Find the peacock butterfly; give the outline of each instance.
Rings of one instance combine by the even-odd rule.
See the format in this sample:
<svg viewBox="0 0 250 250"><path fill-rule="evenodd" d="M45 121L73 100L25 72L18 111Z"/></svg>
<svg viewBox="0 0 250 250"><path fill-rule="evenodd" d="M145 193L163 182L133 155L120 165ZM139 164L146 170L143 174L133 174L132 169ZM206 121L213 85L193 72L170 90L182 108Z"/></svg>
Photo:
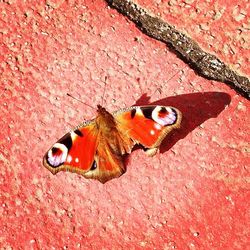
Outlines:
<svg viewBox="0 0 250 250"><path fill-rule="evenodd" d="M75 172L82 175L86 178L96 179L103 183L120 176L126 171L123 161L123 155L130 153L135 144L140 144L146 149L146 153L151 156L155 155L162 141L170 131L180 127L182 116L181 112L177 109L173 107L163 106L135 106L125 109L119 110L111 114L99 104L97 107L97 117L94 119L81 124L65 135L52 146L45 155L43 159L43 165L54 174L60 171L68 171Z"/></svg>

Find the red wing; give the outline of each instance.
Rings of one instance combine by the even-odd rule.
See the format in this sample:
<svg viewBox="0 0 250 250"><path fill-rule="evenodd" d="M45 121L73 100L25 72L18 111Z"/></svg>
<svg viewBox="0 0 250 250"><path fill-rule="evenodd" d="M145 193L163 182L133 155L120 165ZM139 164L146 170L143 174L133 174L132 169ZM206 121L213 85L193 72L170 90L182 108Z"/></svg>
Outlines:
<svg viewBox="0 0 250 250"><path fill-rule="evenodd" d="M97 148L97 151L95 157L95 166L92 170L85 173L83 177L89 178L96 179L103 183L114 178L116 178L120 176L125 172L125 168L123 162L122 154L120 152L116 153L114 153L108 141L102 141Z"/></svg>
<svg viewBox="0 0 250 250"><path fill-rule="evenodd" d="M142 106L140 107L132 107L128 109L119 111L114 114L115 120L117 121L118 127L121 133L126 133L136 142L141 144L147 148L157 148L168 133L172 130L180 127L181 118L182 116L180 111L175 108L171 107L159 106Z"/></svg>
<svg viewBox="0 0 250 250"><path fill-rule="evenodd" d="M43 161L44 166L50 170L54 174L62 170L67 171L76 172L82 174L84 174L92 168L94 164L94 157L96 152L98 131L93 123L89 123L91 124L84 125L68 133L54 144L50 150L45 154Z"/></svg>
<svg viewBox="0 0 250 250"><path fill-rule="evenodd" d="M44 166L50 170L54 174L60 171L68 171L75 172L82 175L86 178L96 179L103 183L113 178L118 177L124 173L125 169L122 157L125 153L130 152L134 144L134 142L128 138L124 138L115 130L110 131L108 138L101 135L102 128L97 129L93 123L90 125L80 127L68 133L57 142L53 146L45 155L43 160ZM104 123L103 126L107 126Z"/></svg>

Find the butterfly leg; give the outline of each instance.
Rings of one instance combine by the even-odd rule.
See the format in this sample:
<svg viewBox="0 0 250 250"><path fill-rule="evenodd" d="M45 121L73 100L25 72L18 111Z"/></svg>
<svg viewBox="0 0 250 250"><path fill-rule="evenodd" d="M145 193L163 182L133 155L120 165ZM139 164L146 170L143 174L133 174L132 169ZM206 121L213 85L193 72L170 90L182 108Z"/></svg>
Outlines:
<svg viewBox="0 0 250 250"><path fill-rule="evenodd" d="M146 150L146 153L147 155L152 157L153 156L157 153L158 149L158 147L154 148L150 148Z"/></svg>

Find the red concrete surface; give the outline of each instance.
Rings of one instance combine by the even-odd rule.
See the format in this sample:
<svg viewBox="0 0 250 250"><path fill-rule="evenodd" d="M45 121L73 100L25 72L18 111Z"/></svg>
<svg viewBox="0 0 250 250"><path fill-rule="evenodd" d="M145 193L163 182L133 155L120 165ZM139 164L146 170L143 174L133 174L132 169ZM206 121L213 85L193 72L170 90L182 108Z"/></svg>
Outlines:
<svg viewBox="0 0 250 250"><path fill-rule="evenodd" d="M250 131L249 102L224 84L199 77L162 44L144 35L127 19L108 7L103 0L89 1L29 1L8 0L0 2L0 50L1 94L0 111L1 115L0 154L0 249L249 249L250 224L249 203L249 137ZM127 171L123 176L104 185L94 180L88 180L76 174L61 172L54 176L42 166L42 157L49 147L73 126L84 120L92 117L96 114L91 108L67 96L67 92L94 107L101 102L110 111L136 104L156 103L177 106L184 114L182 128L164 140L159 154L152 158L147 158L142 150L136 150L127 158ZM211 1L203 4L202 11L197 11L202 1L184 1L192 6L186 9L183 1L138 1L142 5L156 13L160 13L164 19L173 21L177 28L185 29L207 48L222 57L224 61L249 75L249 42L246 38L247 21L250 6L243 1ZM107 79L107 86L104 100L102 100L105 76ZM211 13L218 9L221 14L211 20ZM225 53L222 47L233 48L234 53ZM240 12L238 19L231 13ZM206 26L198 31L195 27ZM206 39L211 36L212 42Z"/></svg>

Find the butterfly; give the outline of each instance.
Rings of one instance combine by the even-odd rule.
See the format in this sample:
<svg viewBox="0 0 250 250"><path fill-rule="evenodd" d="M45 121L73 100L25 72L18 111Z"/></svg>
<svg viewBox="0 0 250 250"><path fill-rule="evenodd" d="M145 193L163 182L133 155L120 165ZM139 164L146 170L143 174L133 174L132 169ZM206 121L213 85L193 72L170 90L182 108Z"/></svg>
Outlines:
<svg viewBox="0 0 250 250"><path fill-rule="evenodd" d="M175 129L180 127L182 116L181 112L176 108L168 106L133 106L129 108L119 110L113 113L109 113L103 106L97 105L97 118L82 123L61 138L48 150L43 159L44 166L54 174L60 171L68 171L77 173L82 175L86 178L92 178L104 183L114 178L121 176L126 170L124 163L124 155L129 154L136 144L142 145L145 149L147 155L151 156L155 155L162 141L168 133Z"/></svg>

